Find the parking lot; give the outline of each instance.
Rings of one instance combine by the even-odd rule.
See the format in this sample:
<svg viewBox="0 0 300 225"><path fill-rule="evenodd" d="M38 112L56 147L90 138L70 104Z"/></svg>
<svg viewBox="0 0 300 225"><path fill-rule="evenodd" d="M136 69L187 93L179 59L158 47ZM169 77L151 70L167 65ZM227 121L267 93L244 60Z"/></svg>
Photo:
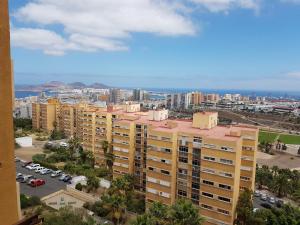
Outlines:
<svg viewBox="0 0 300 225"><path fill-rule="evenodd" d="M41 198L50 194L66 188L66 183L57 179L60 177L51 178L50 174L44 175L37 173L36 174L34 170L29 170L24 167L20 166L23 164L20 162L16 162L16 169L17 173L20 173L28 175L32 175L36 178L42 179L45 180L45 185L40 186L36 187L32 187L29 185L25 183L20 183L20 192L27 195L32 196L37 196Z"/></svg>
<svg viewBox="0 0 300 225"><path fill-rule="evenodd" d="M262 200L260 196L253 196L253 207L256 208L260 209L265 208L260 204L267 204L271 206L272 207L277 207L275 202L274 204L273 202L273 204L269 202L269 198L272 197L274 197L277 202L278 198L275 198L277 197L269 193L267 193L263 191L261 192L264 193L267 195L267 200Z"/></svg>

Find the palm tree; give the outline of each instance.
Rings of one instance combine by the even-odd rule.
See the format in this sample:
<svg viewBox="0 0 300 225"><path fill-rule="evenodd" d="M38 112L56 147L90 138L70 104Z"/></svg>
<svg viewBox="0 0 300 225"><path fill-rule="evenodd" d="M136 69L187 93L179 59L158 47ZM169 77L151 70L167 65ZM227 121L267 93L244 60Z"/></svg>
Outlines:
<svg viewBox="0 0 300 225"><path fill-rule="evenodd" d="M236 225L252 225L253 210L253 206L252 199L251 200L252 195L251 191L248 189L246 189L240 194L236 208L236 214L237 214L235 222Z"/></svg>
<svg viewBox="0 0 300 225"><path fill-rule="evenodd" d="M104 156L107 168L111 171L112 171L112 169L115 157L112 151L110 144L109 145L108 141L104 140L102 143L102 147L104 154Z"/></svg>
<svg viewBox="0 0 300 225"><path fill-rule="evenodd" d="M184 199L180 199L172 206L169 213L170 219L171 224L178 225L199 225L203 224L204 220L199 214L198 209L193 206L192 202Z"/></svg>
<svg viewBox="0 0 300 225"><path fill-rule="evenodd" d="M279 169L279 167L275 165L271 168L273 175L273 176L277 176Z"/></svg>
<svg viewBox="0 0 300 225"><path fill-rule="evenodd" d="M142 214L144 215L138 215L137 218L130 223L132 225L156 225L156 224L151 216L147 214Z"/></svg>
<svg viewBox="0 0 300 225"><path fill-rule="evenodd" d="M153 202L153 203L150 207L148 212L153 220L155 220L155 224L158 225L163 225L168 224L168 207L160 202Z"/></svg>
<svg viewBox="0 0 300 225"><path fill-rule="evenodd" d="M109 211L108 215L110 218L114 223L116 225L122 224L122 220L123 222L125 215L126 217L126 200L124 196L122 195L113 194L111 195L106 194L102 196L101 199L103 203L103 207Z"/></svg>
<svg viewBox="0 0 300 225"><path fill-rule="evenodd" d="M70 158L72 161L75 153L80 153L80 151L83 151L80 141L78 138L71 138L68 142L69 146L68 148L70 156Z"/></svg>
<svg viewBox="0 0 300 225"><path fill-rule="evenodd" d="M277 196L280 197L287 196L285 195L289 192L290 186L289 188L289 183L288 176L285 174L281 173L274 177L274 181L273 181L271 189L276 193L277 193Z"/></svg>

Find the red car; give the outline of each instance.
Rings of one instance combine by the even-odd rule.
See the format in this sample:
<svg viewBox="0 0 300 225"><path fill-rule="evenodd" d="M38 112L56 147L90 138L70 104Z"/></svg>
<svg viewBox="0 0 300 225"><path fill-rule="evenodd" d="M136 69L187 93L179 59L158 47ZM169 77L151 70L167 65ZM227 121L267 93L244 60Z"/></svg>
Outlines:
<svg viewBox="0 0 300 225"><path fill-rule="evenodd" d="M36 180L32 180L30 183L31 186L34 187L40 186L45 184L45 181L42 179L34 179Z"/></svg>

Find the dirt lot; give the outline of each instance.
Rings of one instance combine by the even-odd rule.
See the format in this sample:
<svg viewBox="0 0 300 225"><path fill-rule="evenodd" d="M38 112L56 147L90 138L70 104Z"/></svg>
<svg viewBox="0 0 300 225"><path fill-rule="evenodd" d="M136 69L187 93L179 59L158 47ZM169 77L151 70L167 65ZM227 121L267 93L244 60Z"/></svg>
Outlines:
<svg viewBox="0 0 300 225"><path fill-rule="evenodd" d="M33 139L33 146L31 147L22 147L15 150L15 156L27 161L31 161L33 155L38 154L44 153L43 152L43 147L46 141L37 141Z"/></svg>
<svg viewBox="0 0 300 225"><path fill-rule="evenodd" d="M270 155L265 153L259 152L258 151L257 158L257 163L260 165L267 165L270 167L274 166L275 165L279 167L280 168L284 168L295 169L300 170L300 157L284 153L276 153L276 155Z"/></svg>

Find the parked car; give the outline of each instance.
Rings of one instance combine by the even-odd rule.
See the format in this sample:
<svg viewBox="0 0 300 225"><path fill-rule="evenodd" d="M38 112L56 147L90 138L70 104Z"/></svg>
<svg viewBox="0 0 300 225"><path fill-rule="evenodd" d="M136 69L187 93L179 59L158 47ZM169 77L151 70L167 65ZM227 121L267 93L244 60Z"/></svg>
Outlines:
<svg viewBox="0 0 300 225"><path fill-rule="evenodd" d="M58 171L53 171L51 175L51 177L57 177L61 175L62 173L62 171L60 170L56 170Z"/></svg>
<svg viewBox="0 0 300 225"><path fill-rule="evenodd" d="M39 167L35 168L35 173L39 173L46 168L39 166Z"/></svg>
<svg viewBox="0 0 300 225"><path fill-rule="evenodd" d="M269 203L274 204L275 204L275 198L274 197L270 197L269 199Z"/></svg>
<svg viewBox="0 0 300 225"><path fill-rule="evenodd" d="M272 207L270 204L266 203L261 203L260 205L265 208L267 209L271 209Z"/></svg>
<svg viewBox="0 0 300 225"><path fill-rule="evenodd" d="M61 142L59 143L60 147L66 147L64 148L68 147L68 144L64 142Z"/></svg>
<svg viewBox="0 0 300 225"><path fill-rule="evenodd" d="M39 167L40 167L40 164L31 164L25 167L30 170L34 170Z"/></svg>
<svg viewBox="0 0 300 225"><path fill-rule="evenodd" d="M259 190L255 190L254 195L255 197L259 197L261 194Z"/></svg>
<svg viewBox="0 0 300 225"><path fill-rule="evenodd" d="M16 176L16 180L23 178L23 174L21 173L17 173Z"/></svg>
<svg viewBox="0 0 300 225"><path fill-rule="evenodd" d="M21 160L17 157L15 157L15 162L19 162Z"/></svg>
<svg viewBox="0 0 300 225"><path fill-rule="evenodd" d="M33 178L29 179L26 183L28 184L26 185L31 185L31 182L35 180L37 178Z"/></svg>
<svg viewBox="0 0 300 225"><path fill-rule="evenodd" d="M66 182L70 183L72 179L73 178L69 175L66 175L63 180L65 182Z"/></svg>
<svg viewBox="0 0 300 225"><path fill-rule="evenodd" d="M67 175L66 174L62 174L59 179L61 181L65 180L64 179Z"/></svg>
<svg viewBox="0 0 300 225"><path fill-rule="evenodd" d="M30 161L26 162L28 161L24 161L22 165L22 167L25 167L31 164L33 163Z"/></svg>
<svg viewBox="0 0 300 225"><path fill-rule="evenodd" d="M31 179L35 177L32 175L27 175L23 176L23 178L21 179L21 183L25 183Z"/></svg>
<svg viewBox="0 0 300 225"><path fill-rule="evenodd" d="M263 193L262 193L260 198L262 201L266 201L267 199L267 195Z"/></svg>
<svg viewBox="0 0 300 225"><path fill-rule="evenodd" d="M41 169L40 174L44 175L52 173L52 171L53 170L49 169L46 168L42 170Z"/></svg>
<svg viewBox="0 0 300 225"><path fill-rule="evenodd" d="M33 188L34 187L40 186L45 184L45 181L42 179L33 179L35 180L31 180L30 184Z"/></svg>

